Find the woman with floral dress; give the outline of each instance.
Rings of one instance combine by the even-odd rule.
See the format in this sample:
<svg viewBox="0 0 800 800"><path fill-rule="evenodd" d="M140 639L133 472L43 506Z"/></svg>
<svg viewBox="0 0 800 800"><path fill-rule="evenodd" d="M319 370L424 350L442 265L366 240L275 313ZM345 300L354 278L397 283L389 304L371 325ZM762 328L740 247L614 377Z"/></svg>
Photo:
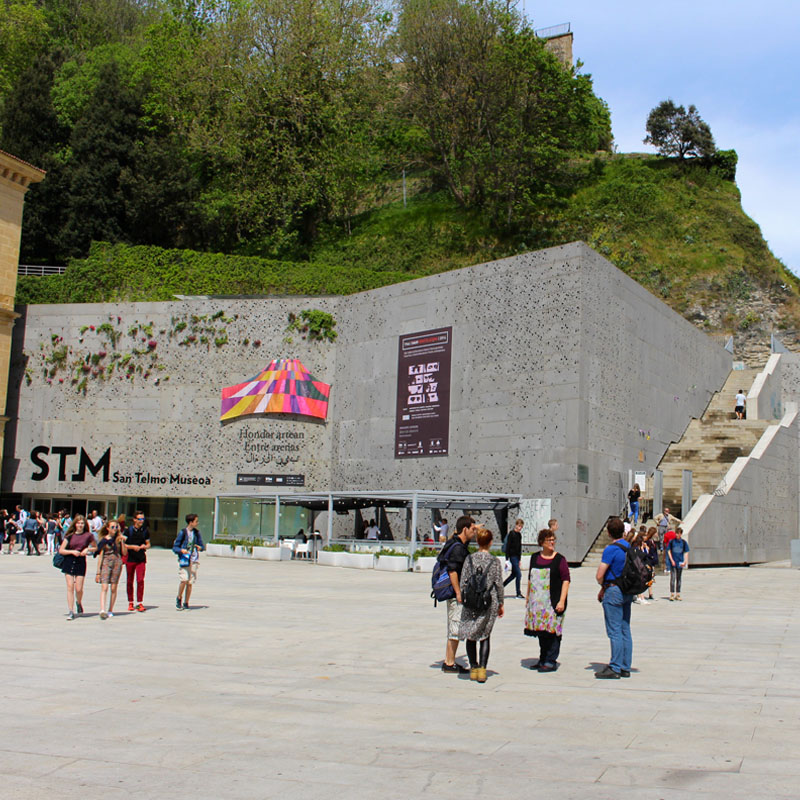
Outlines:
<svg viewBox="0 0 800 800"><path fill-rule="evenodd" d="M470 666L470 679L482 683L486 682L486 671L490 650L490 637L496 618L504 616L504 596L502 567L498 558L489 552L493 537L491 531L481 528L476 537L479 550L466 558L462 571L460 584L462 599L466 600L462 606L459 638L466 640L466 648ZM467 588L472 577L481 571L485 577L485 586L489 593L490 599L488 607L480 611L471 608L466 604Z"/></svg>
<svg viewBox="0 0 800 800"><path fill-rule="evenodd" d="M531 555L526 603L525 634L539 638L540 655L539 660L531 669L536 669L540 672L554 672L558 667L564 615L566 610L570 579L569 569L566 559L555 550L556 536L551 529L542 529L538 535L538 543L543 549Z"/></svg>

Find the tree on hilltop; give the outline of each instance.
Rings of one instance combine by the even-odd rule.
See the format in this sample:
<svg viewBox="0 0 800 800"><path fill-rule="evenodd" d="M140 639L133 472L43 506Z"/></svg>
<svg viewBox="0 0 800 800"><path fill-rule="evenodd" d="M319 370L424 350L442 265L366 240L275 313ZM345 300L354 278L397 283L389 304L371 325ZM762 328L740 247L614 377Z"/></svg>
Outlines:
<svg viewBox="0 0 800 800"><path fill-rule="evenodd" d="M695 105L690 105L687 111L682 105L676 106L672 100L665 100L651 110L646 123L647 135L643 141L656 147L660 154L666 156L676 155L681 159L690 156L711 156L715 151L715 143L709 126L700 116Z"/></svg>

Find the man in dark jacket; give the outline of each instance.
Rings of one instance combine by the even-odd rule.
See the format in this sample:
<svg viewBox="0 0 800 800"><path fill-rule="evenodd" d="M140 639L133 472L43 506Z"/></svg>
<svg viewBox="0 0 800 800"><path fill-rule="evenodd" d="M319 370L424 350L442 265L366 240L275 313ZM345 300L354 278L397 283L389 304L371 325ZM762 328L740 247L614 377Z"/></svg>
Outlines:
<svg viewBox="0 0 800 800"><path fill-rule="evenodd" d="M445 545L442 550L451 582L455 593L455 597L447 600L447 639L445 659L441 668L443 672L465 673L470 671L455 661L459 638L462 600L460 586L461 574L464 562L469 554L468 545L475 537L477 533L477 527L473 518L465 515L458 519L456 525L456 533Z"/></svg>
<svg viewBox="0 0 800 800"><path fill-rule="evenodd" d="M508 584L514 579L516 580L516 598L523 598L521 591L521 574L520 563L522 551L522 541L521 532L525 522L519 517L515 523L514 529L507 534L504 546L504 550L506 557L511 565L511 574L504 582L504 586Z"/></svg>

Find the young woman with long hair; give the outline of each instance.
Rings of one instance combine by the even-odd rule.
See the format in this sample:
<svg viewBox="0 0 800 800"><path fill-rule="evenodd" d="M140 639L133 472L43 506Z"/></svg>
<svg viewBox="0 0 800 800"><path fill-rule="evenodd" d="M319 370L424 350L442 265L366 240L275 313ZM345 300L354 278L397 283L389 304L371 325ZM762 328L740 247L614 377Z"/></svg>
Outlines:
<svg viewBox="0 0 800 800"><path fill-rule="evenodd" d="M122 571L123 559L127 554L127 548L119 522L112 519L104 524L99 533L96 555L98 559L96 581L101 584L100 617L103 620L114 616L113 612L118 590L118 586ZM106 603L110 587L110 601L106 612Z"/></svg>
<svg viewBox="0 0 800 800"><path fill-rule="evenodd" d="M86 555L95 549L94 537L88 528L85 518L81 515L76 515L66 532L64 539L59 548L59 552L64 558L61 569L65 576L66 581L68 608L67 620L73 620L75 616L75 607L79 616L84 612L82 604L86 569Z"/></svg>

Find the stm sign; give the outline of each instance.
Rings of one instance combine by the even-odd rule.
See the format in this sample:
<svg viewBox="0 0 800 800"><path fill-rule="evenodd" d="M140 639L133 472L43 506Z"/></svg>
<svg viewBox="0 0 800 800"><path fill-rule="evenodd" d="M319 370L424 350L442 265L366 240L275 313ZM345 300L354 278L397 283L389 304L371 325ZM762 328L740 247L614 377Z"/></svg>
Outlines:
<svg viewBox="0 0 800 800"><path fill-rule="evenodd" d="M111 448L109 447L95 463L81 446L77 466L77 470L67 479L67 464L69 457L78 455L78 448L73 446L38 446L33 448L30 454L31 462L39 469L31 474L31 479L35 481L43 481L50 475L50 465L44 457L49 456L58 456L58 481L68 481L81 482L86 480L87 471L93 476L97 476L102 469L102 482L108 482L110 478Z"/></svg>

